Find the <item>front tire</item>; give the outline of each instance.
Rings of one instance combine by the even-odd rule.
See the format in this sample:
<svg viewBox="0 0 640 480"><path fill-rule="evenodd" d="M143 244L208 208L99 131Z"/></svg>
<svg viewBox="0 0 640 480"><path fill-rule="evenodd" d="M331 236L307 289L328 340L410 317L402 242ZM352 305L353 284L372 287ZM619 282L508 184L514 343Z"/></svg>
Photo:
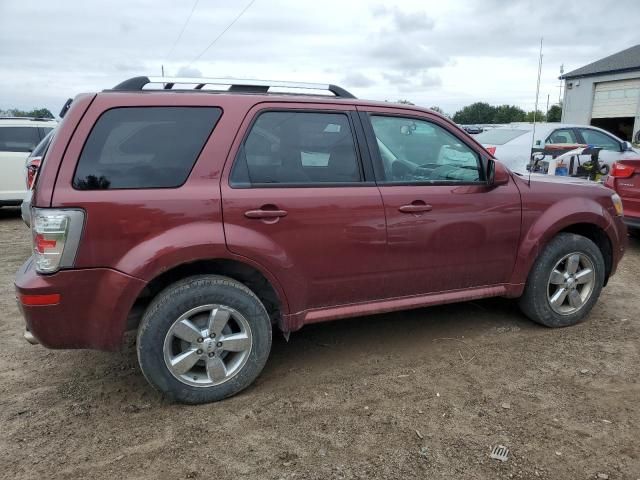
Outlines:
<svg viewBox="0 0 640 480"><path fill-rule="evenodd" d="M591 310L599 297L604 283L605 273L605 263L601 252L595 243L586 237L569 233L561 233L552 239L537 259L528 277L524 292L519 301L520 308L525 315L535 322L550 327L564 327L576 324L583 320Z"/></svg>
<svg viewBox="0 0 640 480"><path fill-rule="evenodd" d="M188 277L172 285L157 295L143 316L137 335L137 350L140 367L145 377L151 385L172 400L190 404L206 403L220 400L236 394L251 384L263 369L270 351L272 334L270 318L263 305L254 293L241 283L227 277L212 275Z"/></svg>

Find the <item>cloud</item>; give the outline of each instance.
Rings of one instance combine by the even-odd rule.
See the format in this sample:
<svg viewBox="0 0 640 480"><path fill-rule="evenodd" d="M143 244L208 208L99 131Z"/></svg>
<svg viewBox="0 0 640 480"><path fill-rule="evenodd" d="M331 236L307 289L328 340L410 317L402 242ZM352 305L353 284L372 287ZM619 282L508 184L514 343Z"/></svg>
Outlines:
<svg viewBox="0 0 640 480"><path fill-rule="evenodd" d="M344 83L345 87L369 87L375 84L376 82L370 78L358 71L354 71L345 75L342 80L342 83Z"/></svg>
<svg viewBox="0 0 640 480"><path fill-rule="evenodd" d="M203 76L201 71L197 68L188 66L183 66L178 70L175 76L179 77L183 77L194 78L201 77ZM169 76L171 75L166 75Z"/></svg>
<svg viewBox="0 0 640 480"><path fill-rule="evenodd" d="M390 35L382 38L378 43L373 45L369 53L372 59L377 62L403 72L413 74L422 70L442 66L446 63L446 59L427 46L415 43L408 40L399 35L395 36Z"/></svg>
<svg viewBox="0 0 640 480"><path fill-rule="evenodd" d="M404 12L397 7L392 10L391 14L395 27L398 32L409 33L419 31L432 30L435 24L434 20L429 17L425 12Z"/></svg>
<svg viewBox="0 0 640 480"><path fill-rule="evenodd" d="M58 2L0 2L0 108L24 108L45 107L57 112L67 98L83 91L100 91L135 75L159 75L162 64L170 75L252 78L335 83L356 89L358 97L375 99L406 98L420 105L438 105L451 112L477 100L498 104L513 103L532 110L535 97L539 37L544 36L544 57L541 95L557 99L559 66L563 63L567 72L637 43L637 0L607 2L564 0L559 16L557 8L544 8L532 0L449 0L380 0L372 6L371 0L327 0L320 6L294 0L257 1L198 61L193 61L243 8L235 2L199 2L180 39L173 48L193 3L169 0L111 0L108 10L82 0ZM24 19L29 18L29 29L39 35L24 35Z"/></svg>
<svg viewBox="0 0 640 480"><path fill-rule="evenodd" d="M389 84L393 85L402 86L411 84L411 80L408 76L397 73L383 72L382 76Z"/></svg>

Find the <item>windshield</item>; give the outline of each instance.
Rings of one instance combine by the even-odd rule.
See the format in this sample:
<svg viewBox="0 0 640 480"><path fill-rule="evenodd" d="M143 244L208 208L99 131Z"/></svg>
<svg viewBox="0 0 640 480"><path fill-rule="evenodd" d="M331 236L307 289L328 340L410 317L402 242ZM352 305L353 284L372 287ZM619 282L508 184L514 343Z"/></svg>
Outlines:
<svg viewBox="0 0 640 480"><path fill-rule="evenodd" d="M475 136L475 140L482 144L503 145L529 132L528 130L495 128L496 129L490 129Z"/></svg>

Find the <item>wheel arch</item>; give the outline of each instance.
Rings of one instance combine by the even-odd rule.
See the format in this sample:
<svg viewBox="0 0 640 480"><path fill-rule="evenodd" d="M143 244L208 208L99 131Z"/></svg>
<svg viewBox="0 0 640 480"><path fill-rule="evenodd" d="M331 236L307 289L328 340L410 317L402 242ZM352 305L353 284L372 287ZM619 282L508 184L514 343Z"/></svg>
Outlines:
<svg viewBox="0 0 640 480"><path fill-rule="evenodd" d="M607 232L612 222L604 216L602 208L597 208L595 204L593 209L580 211L567 215L554 215L554 212L544 212L539 218L523 235L511 281L513 286L511 296L521 296L526 281L530 271L538 257L548 243L557 235L561 233L574 233L585 237L593 241L601 251L605 262L605 286L613 268L613 241Z"/></svg>
<svg viewBox="0 0 640 480"><path fill-rule="evenodd" d="M238 281L249 288L260 300L265 306L273 323L277 324L280 329L286 330L283 319L288 312L288 304L284 294L277 282L269 273L248 262L237 259L223 258L214 258L210 259L202 259L181 263L154 275L151 279L139 293L131 309L128 320L127 330L136 330L144 312L155 296L171 284L188 277L196 275L209 274L223 275Z"/></svg>

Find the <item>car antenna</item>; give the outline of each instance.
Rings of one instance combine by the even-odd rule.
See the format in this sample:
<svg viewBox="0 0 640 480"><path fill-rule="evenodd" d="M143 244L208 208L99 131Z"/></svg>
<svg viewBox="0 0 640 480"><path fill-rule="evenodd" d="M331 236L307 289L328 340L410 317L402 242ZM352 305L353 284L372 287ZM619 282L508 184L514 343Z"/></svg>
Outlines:
<svg viewBox="0 0 640 480"><path fill-rule="evenodd" d="M543 58L543 37L541 37L540 42L540 47L539 60L537 81L536 94L535 106L533 114L533 123L532 140L530 153L529 170L528 182L530 183L532 170L534 165L533 158L533 150L535 141L536 125L538 106L541 75L541 71Z"/></svg>

